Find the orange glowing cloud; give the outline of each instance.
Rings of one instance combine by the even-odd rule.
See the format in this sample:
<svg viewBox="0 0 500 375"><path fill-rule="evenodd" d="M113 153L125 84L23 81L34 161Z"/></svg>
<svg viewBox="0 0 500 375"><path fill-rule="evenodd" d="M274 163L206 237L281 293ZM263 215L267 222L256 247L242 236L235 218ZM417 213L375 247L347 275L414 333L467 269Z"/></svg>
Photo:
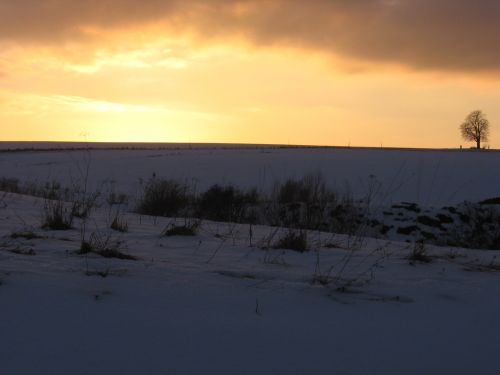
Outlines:
<svg viewBox="0 0 500 375"><path fill-rule="evenodd" d="M496 1L432 0L320 0L309 2L294 0L179 1L131 0L25 0L0 3L0 118L3 139L60 140L81 140L81 134L87 134L88 140L276 143L435 147L456 147L462 142L456 128L469 109L481 108L487 113L494 127L500 116L499 50L495 47L500 41L500 7ZM491 145L499 144L499 133L493 127Z"/></svg>
<svg viewBox="0 0 500 375"><path fill-rule="evenodd" d="M95 39L94 29L108 30L153 24L161 25L165 33L173 37L189 32L203 39L240 37L259 45L277 45L298 46L370 61L394 62L417 68L465 70L495 70L499 68L500 53L496 46L500 44L500 4L494 0L480 0L472 2L468 0L363 0L354 1L334 0L318 0L311 2L296 0L229 0L192 1L170 0L88 0L25 0L0 3L0 38L5 41L58 44L77 40L81 41Z"/></svg>

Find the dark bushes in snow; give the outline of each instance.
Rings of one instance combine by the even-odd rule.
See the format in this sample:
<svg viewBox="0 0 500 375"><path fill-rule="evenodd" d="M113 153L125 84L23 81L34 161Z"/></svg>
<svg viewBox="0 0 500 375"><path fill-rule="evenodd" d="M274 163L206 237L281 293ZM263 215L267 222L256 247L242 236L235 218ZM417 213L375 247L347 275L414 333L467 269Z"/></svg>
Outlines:
<svg viewBox="0 0 500 375"><path fill-rule="evenodd" d="M168 180L151 178L145 186L143 195L140 201L139 200L137 211L142 214L156 216L163 216L170 217L177 216L185 211L189 204L193 199L192 194L188 191L188 187L186 185L173 180Z"/></svg>
<svg viewBox="0 0 500 375"><path fill-rule="evenodd" d="M251 222L255 219L246 211L250 207L259 204L259 196L256 189L243 191L233 186L226 186L214 185L201 195L198 201L198 213L201 218L218 221L239 222Z"/></svg>
<svg viewBox="0 0 500 375"><path fill-rule="evenodd" d="M307 238L307 232L300 230L289 230L286 234L277 241L273 247L276 249L286 249L301 252L305 252L309 250Z"/></svg>

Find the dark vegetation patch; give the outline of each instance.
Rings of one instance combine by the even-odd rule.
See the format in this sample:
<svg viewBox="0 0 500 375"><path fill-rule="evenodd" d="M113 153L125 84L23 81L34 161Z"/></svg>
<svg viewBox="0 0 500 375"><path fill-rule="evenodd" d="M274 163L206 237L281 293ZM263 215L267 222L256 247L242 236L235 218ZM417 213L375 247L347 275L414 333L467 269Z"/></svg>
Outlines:
<svg viewBox="0 0 500 375"><path fill-rule="evenodd" d="M110 192L106 198L106 202L109 206L118 205L124 205L128 204L129 200L128 196L126 194L122 193L117 193L113 191L111 192Z"/></svg>
<svg viewBox="0 0 500 375"><path fill-rule="evenodd" d="M40 184L32 181L21 184L18 178L0 177L0 191L28 195L41 198L55 200L65 200L69 201L71 197L71 188L63 188L60 183L53 181Z"/></svg>
<svg viewBox="0 0 500 375"><path fill-rule="evenodd" d="M496 250L500 250L500 212L495 206L486 206L477 204L465 203L458 207L458 213L460 221L455 223L446 237L445 244L452 246Z"/></svg>
<svg viewBox="0 0 500 375"><path fill-rule="evenodd" d="M493 198L487 199L480 202L479 204L484 205L500 205L500 197L495 197Z"/></svg>
<svg viewBox="0 0 500 375"><path fill-rule="evenodd" d="M9 252L20 255L25 255L32 256L36 255L36 252L31 248L23 248L18 246L8 250Z"/></svg>
<svg viewBox="0 0 500 375"><path fill-rule="evenodd" d="M171 237L172 236L196 236L200 223L199 221L193 221L191 222L187 222L182 225L169 225L162 233L163 236Z"/></svg>
<svg viewBox="0 0 500 375"><path fill-rule="evenodd" d="M441 213L436 216L439 220L440 222L445 224L449 224L454 222L453 218L450 216Z"/></svg>
<svg viewBox="0 0 500 375"><path fill-rule="evenodd" d="M426 215L422 215L417 217L417 222L423 225L439 229L443 229L442 225L440 220L438 220Z"/></svg>
<svg viewBox="0 0 500 375"><path fill-rule="evenodd" d="M138 205L137 210L138 213L147 215L156 216L174 217L177 216L187 208L193 197L188 190L188 186L173 180L167 180L152 178L146 184L141 200Z"/></svg>
<svg viewBox="0 0 500 375"><path fill-rule="evenodd" d="M466 271L473 272L496 272L500 271L500 264L497 264L493 262L492 262L488 264L478 264L480 263L469 264L465 265L463 269Z"/></svg>
<svg viewBox="0 0 500 375"><path fill-rule="evenodd" d="M243 279L255 280L257 278L255 274L250 273L246 272L240 272L225 270L214 271L216 272L217 274L228 277Z"/></svg>
<svg viewBox="0 0 500 375"><path fill-rule="evenodd" d="M36 239L42 239L46 237L37 234L32 231L26 231L28 230L24 231L19 231L13 232L10 234L10 238L15 239L25 239L29 240Z"/></svg>
<svg viewBox="0 0 500 375"><path fill-rule="evenodd" d="M110 234L102 234L95 232L90 235L89 240L82 240L80 247L76 254L83 255L89 254L91 253L99 255L105 258L113 258L125 260L138 260L138 258L128 254L124 253L121 249L123 242L113 239Z"/></svg>
<svg viewBox="0 0 500 375"><path fill-rule="evenodd" d="M0 191L8 192L13 193L19 193L20 191L19 180L14 178L10 178L2 177L0 179Z"/></svg>
<svg viewBox="0 0 500 375"><path fill-rule="evenodd" d="M72 213L64 202L57 200L45 200L43 209L42 226L43 229L58 230L67 230L72 229L73 217Z"/></svg>
<svg viewBox="0 0 500 375"><path fill-rule="evenodd" d="M399 234L408 235L412 234L414 232L419 231L419 230L418 226L414 225L410 225L412 226L403 227L399 227L397 230L398 235Z"/></svg>
<svg viewBox="0 0 500 375"><path fill-rule="evenodd" d="M393 228L393 226L391 225L382 225L380 228L380 234L385 235L389 232L389 230Z"/></svg>
<svg viewBox="0 0 500 375"><path fill-rule="evenodd" d="M299 252L306 252L309 250L306 231L298 231L290 230L274 244L273 248L278 249L284 249L291 250Z"/></svg>
<svg viewBox="0 0 500 375"><path fill-rule="evenodd" d="M421 212L421 210L416 203L408 202L402 202L399 204L393 205L392 208L399 209L403 209L409 211L411 211L417 213Z"/></svg>
<svg viewBox="0 0 500 375"><path fill-rule="evenodd" d="M407 258L409 261L411 265L415 265L417 263L428 263L432 262L432 257L427 254L427 250L423 241L418 241L416 242L415 242L414 246L410 254Z"/></svg>
<svg viewBox="0 0 500 375"><path fill-rule="evenodd" d="M112 229L119 232L124 233L128 232L128 224L126 220L122 219L117 215L116 215L111 224L110 227Z"/></svg>
<svg viewBox="0 0 500 375"><path fill-rule="evenodd" d="M436 240L437 238L435 234L429 232L423 231L421 231L421 235L427 240Z"/></svg>
<svg viewBox="0 0 500 375"><path fill-rule="evenodd" d="M225 186L221 186L216 184L211 187L200 196L198 203L198 216L209 220L231 222L243 222L252 223L257 219L247 212L247 207L256 206L259 202L259 196L256 189L252 189L247 191L243 191L231 185Z"/></svg>
<svg viewBox="0 0 500 375"><path fill-rule="evenodd" d="M330 243L326 243L323 247L330 249L341 249L343 248L339 243L329 242Z"/></svg>
<svg viewBox="0 0 500 375"><path fill-rule="evenodd" d="M95 253L100 255L105 258L114 258L126 260L136 260L139 259L129 254L126 254L122 252L115 248L108 248L95 252Z"/></svg>
<svg viewBox="0 0 500 375"><path fill-rule="evenodd" d="M127 269L121 269L113 270L109 268L105 268L107 269L99 270L87 270L84 275L91 276L99 276L103 278L105 278L109 276L123 276L127 273Z"/></svg>
<svg viewBox="0 0 500 375"><path fill-rule="evenodd" d="M446 206L441 209L448 211L453 214L456 214L457 213L457 209L454 207L450 206Z"/></svg>
<svg viewBox="0 0 500 375"><path fill-rule="evenodd" d="M260 193L255 189L241 189L231 185L222 186L217 184L210 187L202 193L195 194L195 189L174 181L155 178L150 179L146 185L137 206L137 213L155 216L176 217L192 217L217 221L267 225L303 229L321 230L349 234L355 233L367 222L366 213L366 203L354 201L349 195L340 196L328 188L322 176L318 174L312 174L299 179L290 179L275 184L269 196Z"/></svg>

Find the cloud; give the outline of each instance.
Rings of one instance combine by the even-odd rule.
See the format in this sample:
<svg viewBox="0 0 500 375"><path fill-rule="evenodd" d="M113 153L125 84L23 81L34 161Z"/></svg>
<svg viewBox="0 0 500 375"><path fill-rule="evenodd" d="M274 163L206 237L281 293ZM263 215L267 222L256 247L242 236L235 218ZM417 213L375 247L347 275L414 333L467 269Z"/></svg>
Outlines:
<svg viewBox="0 0 500 375"><path fill-rule="evenodd" d="M242 38L258 46L283 46L317 50L321 52L363 61L401 64L415 69L473 71L500 70L500 3L496 0L317 0L214 0L210 1L194 0L19 0L0 2L0 40L16 43L59 43L63 41L84 41L93 35L88 31L96 28L100 30L126 29L153 23L161 25L170 38L190 32L201 40L209 39Z"/></svg>

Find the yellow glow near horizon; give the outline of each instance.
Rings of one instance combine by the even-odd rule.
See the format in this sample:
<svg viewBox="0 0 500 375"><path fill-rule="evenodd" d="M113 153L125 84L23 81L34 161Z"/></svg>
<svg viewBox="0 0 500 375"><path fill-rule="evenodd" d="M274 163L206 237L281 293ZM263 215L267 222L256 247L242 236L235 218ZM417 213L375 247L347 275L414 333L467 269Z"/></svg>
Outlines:
<svg viewBox="0 0 500 375"><path fill-rule="evenodd" d="M494 147L500 145L500 131L495 131L500 120L500 94L498 79L471 79L462 75L438 75L434 73L415 73L396 66L372 66L299 49L281 47L257 49L237 41L201 46L189 39L176 40L140 35L116 33L109 37L117 48L110 49L97 45L85 50L77 46L18 48L5 49L4 58L9 64L1 64L0 117L2 140L77 141L127 142L187 142L256 143L358 146L455 147L463 144L457 126L471 109L482 108L492 122L492 137L489 143Z"/></svg>

